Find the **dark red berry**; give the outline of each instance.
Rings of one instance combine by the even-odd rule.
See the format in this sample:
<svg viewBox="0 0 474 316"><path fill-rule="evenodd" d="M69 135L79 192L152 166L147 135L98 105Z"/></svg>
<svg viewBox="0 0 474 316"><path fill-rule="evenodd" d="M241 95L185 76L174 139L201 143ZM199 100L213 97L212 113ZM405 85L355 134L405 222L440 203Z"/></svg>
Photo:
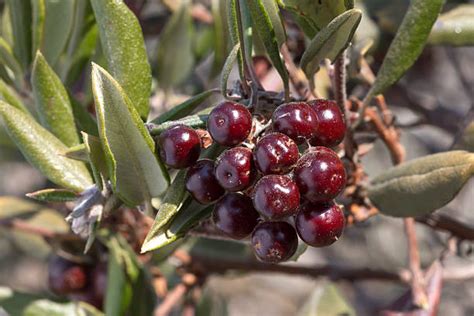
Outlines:
<svg viewBox="0 0 474 316"><path fill-rule="evenodd" d="M315 203L318 202L329 201L335 198L344 188L346 180L346 175L343 163L335 152L325 147L315 147L302 156L295 167L294 172L294 177L300 191L300 194L308 200Z"/></svg>
<svg viewBox="0 0 474 316"><path fill-rule="evenodd" d="M251 185L255 179L256 173L253 162L251 149L243 147L236 147L224 151L219 157L216 162L215 174L220 185L225 189L232 192L244 190Z"/></svg>
<svg viewBox="0 0 474 316"><path fill-rule="evenodd" d="M258 259L264 262L272 263L276 263L288 260L296 251L298 244L298 239L294 228L289 223L279 221L281 222L265 222L258 224L252 235L252 244L254 252Z"/></svg>
<svg viewBox="0 0 474 316"><path fill-rule="evenodd" d="M225 146L234 146L244 141L250 133L252 128L252 117L250 112L244 105L229 101L224 101L213 109L209 115L207 125L209 133L215 142Z"/></svg>
<svg viewBox="0 0 474 316"><path fill-rule="evenodd" d="M289 216L294 215L300 203L300 196L298 188L295 182L290 177L283 175L268 175L261 178L254 187L253 202L256 210L263 216L270 219L280 219Z"/></svg>
<svg viewBox="0 0 474 316"><path fill-rule="evenodd" d="M330 245L339 239L344 229L345 221L344 215L340 207L331 201L332 202L312 204L310 203L305 203L300 206L295 222L297 233L304 242L313 247L322 247Z"/></svg>
<svg viewBox="0 0 474 316"><path fill-rule="evenodd" d="M201 149L201 142L198 133L192 128L182 125L176 125L169 128L160 134L158 141L160 157L164 163L170 167L177 169L180 169L188 167L195 163L199 157Z"/></svg>
<svg viewBox="0 0 474 316"><path fill-rule="evenodd" d="M344 138L346 129L346 126L343 115L340 110L336 102L332 100L318 99L319 100L310 101L309 103L317 115L318 131L314 137L309 141L313 145L331 147L338 145Z"/></svg>
<svg viewBox="0 0 474 316"><path fill-rule="evenodd" d="M272 117L273 123L273 129L278 132L285 134L298 143L302 143L306 139L310 139L314 137L317 131L317 117L314 111L307 103L301 102L293 102L280 105L274 112Z"/></svg>
<svg viewBox="0 0 474 316"><path fill-rule="evenodd" d="M246 237L251 234L256 225L257 225L259 216L253 206L250 198L240 193L229 193L216 203L213 213L213 219L216 227L227 235L235 239L241 239Z"/></svg>
<svg viewBox="0 0 474 316"><path fill-rule="evenodd" d="M272 133L263 137L258 141L254 150L254 158L256 166L263 174L284 174L289 172L292 167L297 161L299 157L299 152L296 143L290 138L284 134L280 133Z"/></svg>
<svg viewBox="0 0 474 316"><path fill-rule="evenodd" d="M207 159L202 159L188 169L186 181L185 185L187 190L196 201L202 204L210 204L216 201L224 195L225 191L218 182L215 176L215 170L214 161Z"/></svg>
<svg viewBox="0 0 474 316"><path fill-rule="evenodd" d="M63 295L78 292L85 288L87 284L87 272L86 267L58 256L55 256L50 259L48 266L48 282L50 290L54 293L59 295Z"/></svg>

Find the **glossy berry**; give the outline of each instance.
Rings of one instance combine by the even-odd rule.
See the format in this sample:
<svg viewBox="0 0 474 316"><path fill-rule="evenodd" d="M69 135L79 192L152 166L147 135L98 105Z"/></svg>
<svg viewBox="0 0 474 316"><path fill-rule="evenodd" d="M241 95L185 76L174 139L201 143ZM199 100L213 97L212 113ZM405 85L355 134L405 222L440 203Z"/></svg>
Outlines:
<svg viewBox="0 0 474 316"><path fill-rule="evenodd" d="M196 201L202 204L209 204L215 202L224 195L225 191L218 182L215 176L215 170L214 161L207 159L202 159L188 169L185 186L187 190Z"/></svg>
<svg viewBox="0 0 474 316"><path fill-rule="evenodd" d="M182 125L175 125L161 133L158 139L159 150L160 156L163 162L170 167L177 169L180 169L188 167L194 164L199 157L201 149L201 142L198 133L192 128Z"/></svg>
<svg viewBox="0 0 474 316"><path fill-rule="evenodd" d="M338 145L344 138L346 129L346 125L342 114L336 102L332 100L318 99L319 100L310 101L309 103L317 115L318 131L314 137L309 141L313 145L331 147Z"/></svg>
<svg viewBox="0 0 474 316"><path fill-rule="evenodd" d="M58 256L55 256L50 259L48 266L48 284L51 291L56 294L63 295L78 292L85 288L87 284L87 272L85 267Z"/></svg>
<svg viewBox="0 0 474 316"><path fill-rule="evenodd" d="M294 172L294 178L298 186L301 195L312 203L329 201L335 198L344 188L346 180L346 175L343 163L335 152L325 147L315 147L302 156L295 167Z"/></svg>
<svg viewBox="0 0 474 316"><path fill-rule="evenodd" d="M288 260L296 251L298 244L298 239L294 228L289 223L279 221L281 222L265 222L261 223L257 226L252 234L252 244L254 252L258 259L264 262L272 263L276 263Z"/></svg>
<svg viewBox="0 0 474 316"><path fill-rule="evenodd" d="M298 188L295 182L290 177L283 175L267 175L260 179L255 186L253 196L253 201L255 209L263 216L270 219L280 219L289 216L294 215L300 203L300 196Z"/></svg>
<svg viewBox="0 0 474 316"><path fill-rule="evenodd" d="M242 147L234 147L223 152L218 158L216 162L215 174L218 181L221 186L228 191L234 192L243 190L250 186L254 181L256 174L252 157L252 153L250 149Z"/></svg>
<svg viewBox="0 0 474 316"><path fill-rule="evenodd" d="M209 133L215 142L224 146L234 146L244 141L250 133L252 128L252 117L250 112L244 105L229 101L224 101L213 109L209 115L207 125Z"/></svg>
<svg viewBox="0 0 474 316"><path fill-rule="evenodd" d="M301 102L293 102L280 105L274 112L272 117L273 123L273 129L278 132L285 134L291 138L296 142L300 144L306 139L311 139L316 135L317 129L317 117L314 111L307 103Z"/></svg>
<svg viewBox="0 0 474 316"><path fill-rule="evenodd" d="M284 174L289 172L294 164L296 163L299 157L299 152L296 143L290 138L284 134L274 132L263 137L258 141L254 150L254 159L257 169L264 174Z"/></svg>
<svg viewBox="0 0 474 316"><path fill-rule="evenodd" d="M241 239L246 237L251 234L256 225L257 225L259 216L253 206L250 198L240 193L229 193L216 203L213 212L213 219L217 228L227 235L235 239Z"/></svg>
<svg viewBox="0 0 474 316"><path fill-rule="evenodd" d="M330 245L336 241L342 234L345 223L344 215L340 207L331 201L332 202L313 204L309 203L305 203L300 206L295 222L297 233L304 242L313 247L322 247Z"/></svg>

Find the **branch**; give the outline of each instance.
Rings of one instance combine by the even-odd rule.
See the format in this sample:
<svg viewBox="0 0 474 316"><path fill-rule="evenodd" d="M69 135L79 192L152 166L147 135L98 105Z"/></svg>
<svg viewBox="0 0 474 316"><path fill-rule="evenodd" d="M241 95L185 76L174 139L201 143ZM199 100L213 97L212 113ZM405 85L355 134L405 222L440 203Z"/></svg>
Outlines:
<svg viewBox="0 0 474 316"><path fill-rule="evenodd" d="M349 125L350 118L348 110L346 104L347 100L346 85L346 66L345 62L346 56L346 51L344 50L339 57L336 58L334 65L334 77L333 88L336 100L337 103L341 111L344 115L346 121L346 125L350 126Z"/></svg>
<svg viewBox="0 0 474 316"><path fill-rule="evenodd" d="M185 274L182 278L182 282L175 286L172 291L170 291L161 304L155 309L154 316L165 316L169 315L174 306L176 306L186 293L196 284L197 280L196 276L192 274Z"/></svg>
<svg viewBox="0 0 474 316"><path fill-rule="evenodd" d="M305 76L299 68L294 64L292 57L285 42L281 48L281 52L286 65L288 70L289 78L293 86L301 98L305 100L307 99L310 93L309 90L309 86Z"/></svg>

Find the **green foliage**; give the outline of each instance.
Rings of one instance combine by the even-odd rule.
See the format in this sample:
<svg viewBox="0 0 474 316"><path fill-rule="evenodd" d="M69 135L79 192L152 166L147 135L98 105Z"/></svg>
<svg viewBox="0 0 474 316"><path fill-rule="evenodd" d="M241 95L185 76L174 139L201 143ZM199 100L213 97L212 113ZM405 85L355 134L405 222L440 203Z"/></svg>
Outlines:
<svg viewBox="0 0 474 316"><path fill-rule="evenodd" d="M237 60L240 53L240 43L237 43L230 52L223 66L222 72L221 74L220 87L221 93L223 96L227 96L227 87L228 79L232 70L236 60Z"/></svg>
<svg viewBox="0 0 474 316"><path fill-rule="evenodd" d="M151 91L151 70L148 61L142 32L138 21L122 0L91 0L92 5L99 29L101 43L108 66L109 71L122 87L143 120L146 120L149 112L149 99Z"/></svg>
<svg viewBox="0 0 474 316"><path fill-rule="evenodd" d="M26 194L27 197L43 202L65 202L77 200L78 196L76 192L64 189L45 189Z"/></svg>
<svg viewBox="0 0 474 316"><path fill-rule="evenodd" d="M434 24L428 39L428 44L442 45L465 46L474 45L474 4L463 4L441 15Z"/></svg>
<svg viewBox="0 0 474 316"><path fill-rule="evenodd" d="M419 158L390 169L373 179L369 191L369 197L380 210L384 214L397 217L412 217L426 215L442 207L451 201L474 174L474 154L463 151L452 151Z"/></svg>
<svg viewBox="0 0 474 316"><path fill-rule="evenodd" d="M30 26L32 18L31 15L31 4L30 0L7 0L7 4L9 9L12 30L14 41L13 49L16 56L25 70L31 61L31 40L32 38L31 33L32 31Z"/></svg>
<svg viewBox="0 0 474 316"><path fill-rule="evenodd" d="M104 149L108 170L114 191L127 203L131 205L136 205L149 202L152 197L156 197L164 193L168 186L168 177L167 172L155 154L155 144L145 127L132 103L120 86L107 72L98 65L93 65L92 79L100 138Z"/></svg>
<svg viewBox="0 0 474 316"><path fill-rule="evenodd" d="M331 284L329 283L324 286L320 286L316 288L303 306L298 312L298 316L325 315L325 316L348 315L346 316L356 315L355 311L348 303L337 288L335 284Z"/></svg>

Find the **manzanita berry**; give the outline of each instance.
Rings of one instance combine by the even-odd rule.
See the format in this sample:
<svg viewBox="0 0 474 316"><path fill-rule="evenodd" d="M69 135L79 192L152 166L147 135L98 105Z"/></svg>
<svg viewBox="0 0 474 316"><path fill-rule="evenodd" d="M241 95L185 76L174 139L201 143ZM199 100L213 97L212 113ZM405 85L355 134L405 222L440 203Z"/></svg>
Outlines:
<svg viewBox="0 0 474 316"><path fill-rule="evenodd" d="M229 193L216 203L213 212L213 219L216 227L227 235L235 239L241 239L246 237L251 234L258 222L259 215L252 205L252 199L241 193Z"/></svg>
<svg viewBox="0 0 474 316"><path fill-rule="evenodd" d="M299 160L294 169L294 177L302 196L312 202L316 202L329 201L335 198L344 188L346 180L346 175L343 163L336 153L325 147L315 147L303 155Z"/></svg>
<svg viewBox="0 0 474 316"><path fill-rule="evenodd" d="M300 203L300 196L298 188L295 182L289 177L285 175L267 175L260 179L255 186L253 194L253 202L256 210L263 216L270 219L280 219L289 216L294 215Z"/></svg>
<svg viewBox="0 0 474 316"><path fill-rule="evenodd" d="M202 204L209 204L215 202L224 195L225 191L218 182L215 176L215 166L213 161L209 159L202 159L188 169L185 186L187 190L196 201Z"/></svg>
<svg viewBox="0 0 474 316"><path fill-rule="evenodd" d="M213 109L209 115L207 123L208 130L213 140L217 143L224 146L234 146L244 141L250 134L252 127L252 116L248 109L244 105L229 101L224 101Z"/></svg>
<svg viewBox="0 0 474 316"><path fill-rule="evenodd" d="M319 99L308 102L317 115L318 131L314 137L309 141L313 145L331 147L338 145L344 138L346 129L346 126L343 115L340 110L336 102L332 100Z"/></svg>
<svg viewBox="0 0 474 316"><path fill-rule="evenodd" d="M263 174L284 174L289 172L294 164L296 163L299 157L299 153L298 148L295 142L285 134L275 132L264 136L258 141L254 150L254 158L256 166Z"/></svg>
<svg viewBox="0 0 474 316"><path fill-rule="evenodd" d="M222 187L228 191L234 192L243 190L249 187L254 181L256 174L252 157L252 152L250 149L243 147L234 147L223 152L216 161L216 165L215 172L217 180Z"/></svg>
<svg viewBox="0 0 474 316"><path fill-rule="evenodd" d="M77 263L68 260L59 256L53 256L50 260L48 266L48 284L51 291L56 294L63 295L78 292L85 288L87 284L87 274L86 267Z"/></svg>
<svg viewBox="0 0 474 316"><path fill-rule="evenodd" d="M295 222L297 233L304 242L313 247L322 247L330 245L336 241L342 234L344 228L345 222L344 214L338 205L337 206L332 200L331 202L319 203L314 204L310 203L305 203L300 206Z"/></svg>
<svg viewBox="0 0 474 316"><path fill-rule="evenodd" d="M289 223L281 221L276 222L262 222L256 227L252 234L252 244L254 252L257 258L264 262L272 263L276 263L288 260L296 251L298 244L298 239L294 228Z"/></svg>
<svg viewBox="0 0 474 316"><path fill-rule="evenodd" d="M285 134L299 144L305 141L304 140L313 138L316 134L317 130L317 116L313 109L305 102L292 102L290 103L282 104L275 110L272 117L273 125L273 129L278 132Z"/></svg>
<svg viewBox="0 0 474 316"><path fill-rule="evenodd" d="M201 149L201 142L198 133L192 128L182 125L176 125L169 128L160 134L158 140L159 150L160 156L163 162L170 167L177 169L180 169L188 167L195 163L199 157Z"/></svg>

